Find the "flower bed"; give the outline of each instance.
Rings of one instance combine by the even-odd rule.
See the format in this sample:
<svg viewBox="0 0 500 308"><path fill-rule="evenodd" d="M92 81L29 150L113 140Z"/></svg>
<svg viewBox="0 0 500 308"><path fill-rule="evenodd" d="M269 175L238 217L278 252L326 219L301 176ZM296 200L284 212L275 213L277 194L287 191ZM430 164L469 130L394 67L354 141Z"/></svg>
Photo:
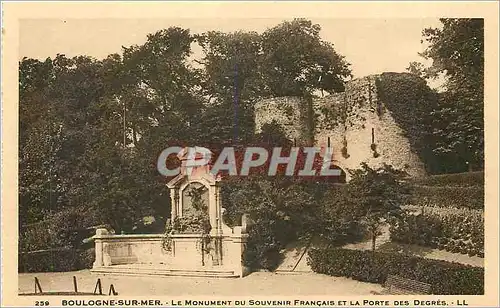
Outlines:
<svg viewBox="0 0 500 308"><path fill-rule="evenodd" d="M450 252L467 254L471 256L477 256L484 257L484 213L480 210L428 207L406 207L407 211L397 218L392 221L390 229L391 235L391 240L400 243L413 244L446 250Z"/></svg>

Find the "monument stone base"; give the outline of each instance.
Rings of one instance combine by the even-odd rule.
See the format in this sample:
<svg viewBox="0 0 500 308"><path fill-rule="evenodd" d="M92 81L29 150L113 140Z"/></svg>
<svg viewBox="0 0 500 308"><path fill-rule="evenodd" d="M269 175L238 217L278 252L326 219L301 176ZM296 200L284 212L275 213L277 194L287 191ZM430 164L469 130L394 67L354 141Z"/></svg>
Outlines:
<svg viewBox="0 0 500 308"><path fill-rule="evenodd" d="M203 249L202 245L203 239L201 235L195 234L174 234L169 236L170 245L165 245L166 236L162 234L152 234L116 235L110 234L104 229L98 229L95 236L96 259L91 271L95 273L125 275L132 275L147 276L151 275L162 276L192 276L215 277L243 277L248 271L243 264L242 256L248 235L235 233L217 236L211 236L211 247Z"/></svg>

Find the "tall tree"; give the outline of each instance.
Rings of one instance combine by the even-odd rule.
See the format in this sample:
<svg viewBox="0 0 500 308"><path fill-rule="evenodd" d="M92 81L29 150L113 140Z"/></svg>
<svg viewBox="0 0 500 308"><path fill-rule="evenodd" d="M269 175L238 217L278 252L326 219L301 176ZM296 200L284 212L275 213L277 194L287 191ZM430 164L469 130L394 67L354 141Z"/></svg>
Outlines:
<svg viewBox="0 0 500 308"><path fill-rule="evenodd" d="M440 123L433 133L438 137L438 143L435 150L437 154L446 157L451 163L442 171L449 172L464 171L471 167L481 170L484 166L484 31L484 19L440 19L443 25L440 29L434 28L424 29L423 34L429 46L422 55L426 58L434 61L428 72L431 76L435 76L439 73L443 73L446 79L446 91L442 94L439 108L435 111L436 123Z"/></svg>
<svg viewBox="0 0 500 308"><path fill-rule="evenodd" d="M259 34L255 32L241 32L227 33L210 31L196 36L196 40L202 48L203 52L203 58L199 63L203 65L204 78L203 83L204 93L210 102L213 100L232 100L236 94L244 103L250 99L255 99L265 94L264 86L261 74L261 38Z"/></svg>
<svg viewBox="0 0 500 308"><path fill-rule="evenodd" d="M197 35L197 40L203 51L203 57L199 63L203 65L203 77L202 86L204 96L210 109L203 115L199 132L199 136L205 136L209 132L204 132L202 126L212 127L218 132L210 135L215 138L214 142L228 142L239 143L247 141L253 134L253 103L266 94L266 90L261 71L261 36L254 32L242 32L226 33L211 31ZM213 121L220 125L211 125Z"/></svg>
<svg viewBox="0 0 500 308"><path fill-rule="evenodd" d="M142 45L124 48L123 61L123 71L126 77L125 82L119 94L119 102L126 111L128 115L127 125L131 128L131 136L148 134L150 138L158 127L169 127L171 135L162 135L163 140L180 136L187 139L190 135L188 129L188 121L193 121L199 114L199 110L202 106L198 93L199 87L198 74L196 70L188 64L188 58L191 53L191 47L194 37L190 35L189 30L176 27L172 27L149 35L146 42Z"/></svg>
<svg viewBox="0 0 500 308"><path fill-rule="evenodd" d="M415 61L412 62L411 61L408 68L406 68L407 72L411 74L419 77L424 78L426 77L426 69L424 65L421 62Z"/></svg>
<svg viewBox="0 0 500 308"><path fill-rule="evenodd" d="M20 63L20 144L19 148L20 164L20 215L22 223L40 219L44 214L59 210L63 207L72 205L72 197L75 190L71 189L81 178L79 167L79 158L85 151L85 147L94 139L90 129L98 118L97 110L92 108L102 94L102 86L100 78L100 63L88 57L67 58L63 55L42 62L24 58Z"/></svg>
<svg viewBox="0 0 500 308"><path fill-rule="evenodd" d="M286 21L264 32L262 36L262 47L264 60L262 65L264 77L273 96L302 96L315 90L322 90L332 93L342 91L345 78L350 76L349 65L341 55L336 52L332 44L321 40L319 33L322 27L304 19L295 19L291 21Z"/></svg>
<svg viewBox="0 0 500 308"><path fill-rule="evenodd" d="M100 208L115 229L130 231L136 221L145 215L153 215L165 219L170 211L170 200L168 191L165 187L165 179L161 177L156 168L158 154L173 140L180 140L189 144L192 140L192 129L190 122L195 123L202 105L197 93L197 73L187 62L191 49L192 38L188 30L174 27L149 35L146 42L142 45L124 48L123 56L111 55L104 62L106 84L111 85L103 102L109 119L103 119L99 128L105 138L101 138L94 150L88 152L89 161L95 162L96 169L94 175L104 175L96 181L99 185L94 185L96 196L95 207ZM106 193L99 191L101 186L107 187Z"/></svg>

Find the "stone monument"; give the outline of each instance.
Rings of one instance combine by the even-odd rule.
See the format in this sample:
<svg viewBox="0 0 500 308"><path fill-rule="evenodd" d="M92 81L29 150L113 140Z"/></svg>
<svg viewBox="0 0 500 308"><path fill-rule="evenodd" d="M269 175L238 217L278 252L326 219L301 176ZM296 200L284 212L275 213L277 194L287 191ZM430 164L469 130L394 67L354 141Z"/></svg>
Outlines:
<svg viewBox="0 0 500 308"><path fill-rule="evenodd" d="M241 277L245 275L247 270L243 263L242 257L247 239L246 228L244 218L242 226L230 227L223 222L223 211L220 195L220 178L210 172L210 165L190 167L188 163L187 151L183 150L178 156L181 162L181 169L180 174L167 183L171 198L171 216L165 234L149 234L117 235L111 234L105 229L98 229L95 236L96 258L92 271L102 273L109 273L133 275L174 275L228 277Z"/></svg>

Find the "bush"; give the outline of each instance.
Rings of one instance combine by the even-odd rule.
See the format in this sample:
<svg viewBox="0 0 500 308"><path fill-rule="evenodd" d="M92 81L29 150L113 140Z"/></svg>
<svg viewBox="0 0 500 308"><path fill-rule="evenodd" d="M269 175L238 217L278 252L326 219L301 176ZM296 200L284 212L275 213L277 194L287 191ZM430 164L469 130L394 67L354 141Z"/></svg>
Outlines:
<svg viewBox="0 0 500 308"><path fill-rule="evenodd" d="M249 237L244 257L245 264L253 269L263 268L270 270L275 269L281 260L280 251L289 243L309 233L312 225L317 221L315 193L310 187L311 182L301 183L294 179L275 177L270 179L262 177L253 176L242 179L230 179L224 183L222 194L223 205L226 210L224 217L226 222L230 225L240 225L242 214L247 214L254 223L249 230Z"/></svg>
<svg viewBox="0 0 500 308"><path fill-rule="evenodd" d="M335 276L346 277L366 282L383 284L389 275L398 275L408 279L418 280L432 285L432 293L436 295L479 295L484 294L484 268L474 267L457 263L407 256L400 254L342 249L328 248L324 249L311 249L308 256L308 263L314 272Z"/></svg>
<svg viewBox="0 0 500 308"><path fill-rule="evenodd" d="M275 270L283 259L279 251L285 246L278 241L272 230L260 225L253 225L249 231L249 238L243 256L243 263L249 268L253 270L262 269L271 270Z"/></svg>
<svg viewBox="0 0 500 308"><path fill-rule="evenodd" d="M49 219L32 224L26 225L20 228L19 235L19 248L21 252L40 251L40 250L57 249L63 247L71 247L76 249L81 248L84 239L93 235L91 230L86 228L85 215L81 213L76 209L70 209L55 214Z"/></svg>
<svg viewBox="0 0 500 308"><path fill-rule="evenodd" d="M479 171L477 172L472 172L449 174L433 175L426 177L419 178L415 179L415 184L425 186L446 186L467 187L476 186L480 187L484 187L484 171Z"/></svg>
<svg viewBox="0 0 500 308"><path fill-rule="evenodd" d="M484 257L484 218L483 211L466 209L441 208L425 207L420 214L404 213L399 217L391 221L391 225L390 229L392 241L409 244L413 244L446 250L450 252L467 254L471 256L476 255Z"/></svg>
<svg viewBox="0 0 500 308"><path fill-rule="evenodd" d="M449 207L479 209L484 209L484 188L479 186L473 187L435 187L414 185L412 191L412 198L411 202L413 205L422 206Z"/></svg>
<svg viewBox="0 0 500 308"><path fill-rule="evenodd" d="M19 250L23 252L32 251L44 250L54 248L52 244L54 241L54 235L50 228L51 222L49 221L42 221L42 222L31 224L20 228L19 233Z"/></svg>
<svg viewBox="0 0 500 308"><path fill-rule="evenodd" d="M77 269L91 269L95 260L95 248L89 248L91 249L82 250L78 251L78 258Z"/></svg>
<svg viewBox="0 0 500 308"><path fill-rule="evenodd" d="M315 238L336 246L361 240L367 231L365 224L368 209L372 209L372 215L380 213L377 217L399 212L399 205L406 201L407 193L406 186L399 181L403 174L387 165L374 170L364 164L362 169L353 173L353 178L348 185L317 183L286 177L248 177L244 179L228 179L222 186L222 200L226 211L224 216L229 225L238 225L243 214L249 215L254 224L249 231L249 237L244 257L246 266L254 269L258 268L275 269L281 260L280 251L295 240ZM379 226L380 219L370 225L372 231Z"/></svg>
<svg viewBox="0 0 500 308"><path fill-rule="evenodd" d="M73 208L69 210L57 213L47 220L21 227L19 235L19 263L18 270L21 272L49 272L72 271L80 269L91 268L94 260L94 255L93 242L84 243L84 239L90 238L93 234L93 230L89 228L84 228L85 222L82 214Z"/></svg>
<svg viewBox="0 0 500 308"><path fill-rule="evenodd" d="M282 258L280 251L293 241L314 237L320 237L327 242L339 245L361 239L364 231L359 222L362 215L363 210L349 192L347 186L321 182L301 181L287 177L280 178L258 177L254 176L241 179L229 179L223 183L222 195L223 205L226 210L224 214L224 221L231 226L240 225L242 214L247 214L254 223L249 229L249 237L244 256L245 265L253 269L262 268L272 270L278 266Z"/></svg>
<svg viewBox="0 0 500 308"><path fill-rule="evenodd" d="M364 215L364 210L357 198L357 193L350 190L348 186L339 186L334 189L329 190L322 198L317 212L319 217L315 223L315 234L325 241L335 246L340 246L345 244L359 241L363 239L366 233L366 229L362 222Z"/></svg>

